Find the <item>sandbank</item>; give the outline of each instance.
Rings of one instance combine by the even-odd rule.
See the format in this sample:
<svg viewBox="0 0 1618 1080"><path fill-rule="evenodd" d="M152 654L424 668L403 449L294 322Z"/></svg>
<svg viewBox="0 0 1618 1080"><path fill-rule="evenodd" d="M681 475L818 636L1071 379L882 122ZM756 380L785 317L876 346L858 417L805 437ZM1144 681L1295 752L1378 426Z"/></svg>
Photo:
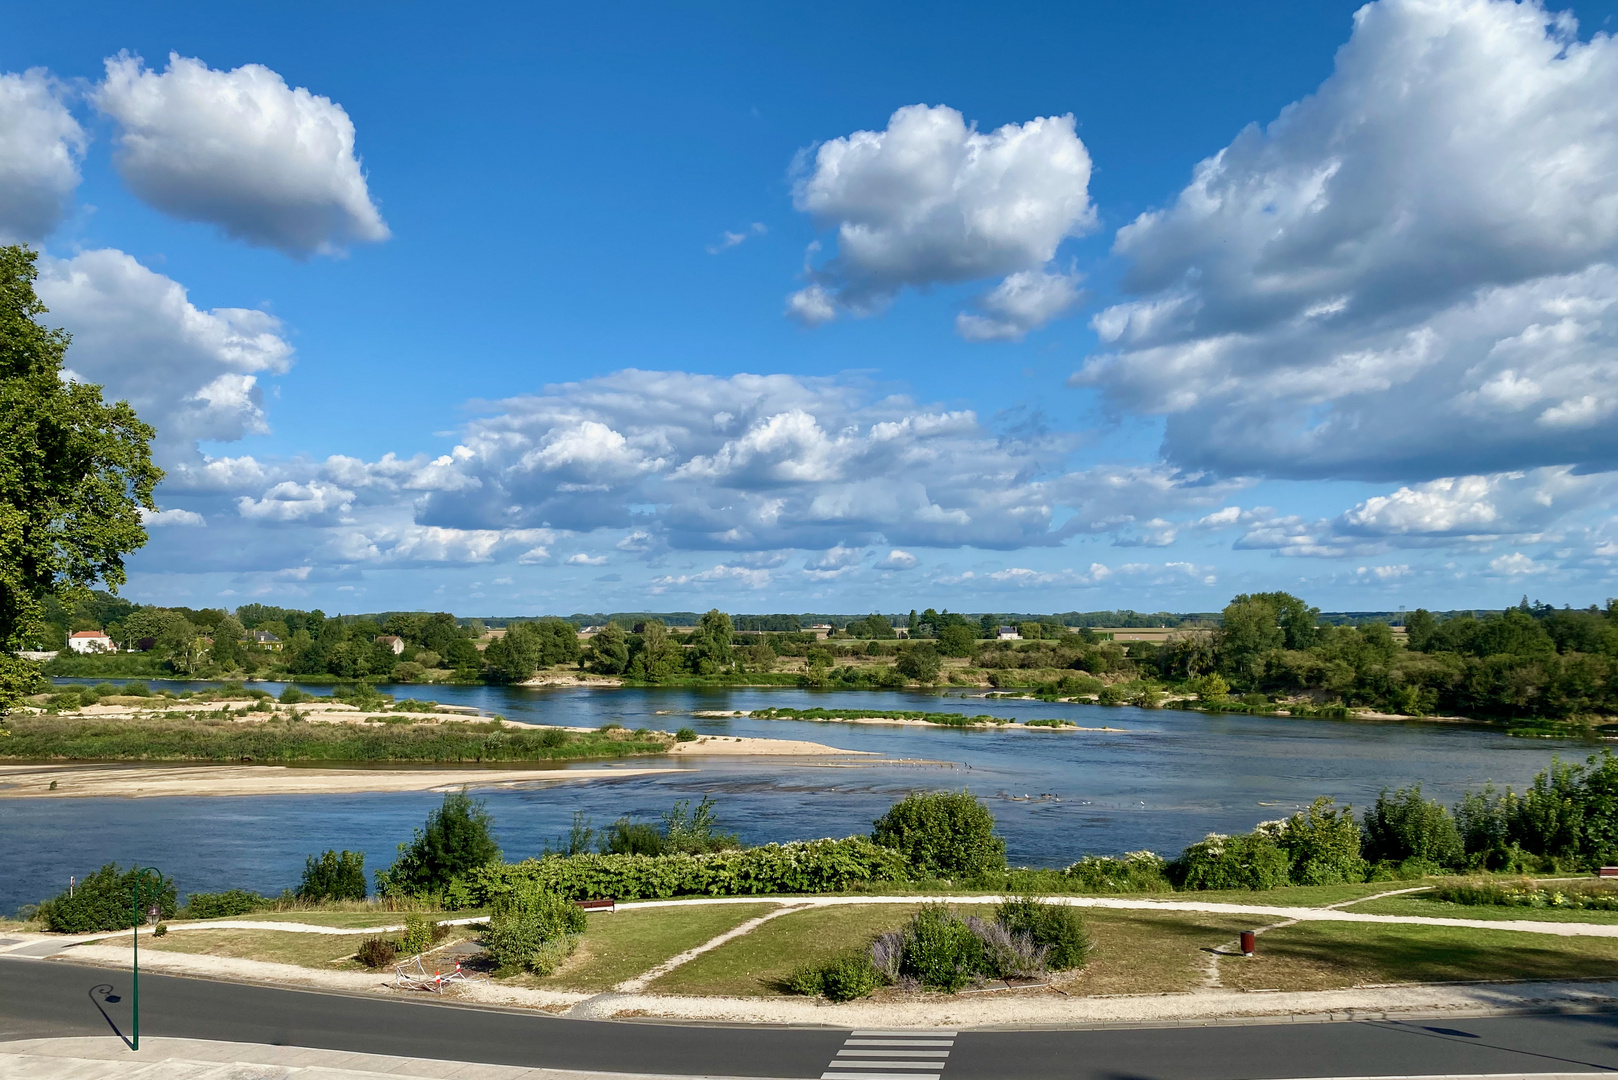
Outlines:
<svg viewBox="0 0 1618 1080"><path fill-rule="evenodd" d="M668 751L672 755L691 756L851 756L875 756L877 752L842 749L811 741L764 738L760 737L701 736L695 741L674 744Z"/></svg>
<svg viewBox="0 0 1618 1080"><path fill-rule="evenodd" d="M535 783L576 782L669 772L669 768L616 766L584 769L536 768L457 768L453 767L356 769L195 763L171 764L84 764L0 765L0 798L29 798L302 795L453 790L462 787L513 787Z"/></svg>

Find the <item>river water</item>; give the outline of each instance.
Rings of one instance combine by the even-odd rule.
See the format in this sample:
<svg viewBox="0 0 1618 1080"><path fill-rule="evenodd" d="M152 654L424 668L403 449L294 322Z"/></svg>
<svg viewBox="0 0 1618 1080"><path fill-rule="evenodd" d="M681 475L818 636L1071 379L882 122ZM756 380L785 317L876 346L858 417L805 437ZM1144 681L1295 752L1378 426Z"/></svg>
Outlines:
<svg viewBox="0 0 1618 1080"><path fill-rule="evenodd" d="M968 789L983 798L994 812L1013 865L1063 866L1082 855L1148 849L1169 855L1211 831L1245 831L1259 821L1284 816L1322 794L1363 807L1383 788L1420 782L1427 794L1449 803L1487 781L1520 788L1555 755L1580 760L1599 746L1570 740L1523 739L1465 725L1304 720L911 693L756 689L538 689L503 687L402 686L382 688L398 696L475 706L517 721L589 726L615 721L629 728L693 728L703 734L803 739L883 754L881 759L815 764L754 759L681 759L672 773L610 781L483 791L506 857L515 859L537 854L567 830L574 811L584 811L598 827L624 814L652 821L676 800L713 796L723 825L750 843L863 833L890 803L915 789ZM332 848L364 851L367 868L382 867L443 796L412 794L121 799L0 799L0 912L42 899L107 861L158 866L186 892L241 887L272 894L297 883L305 855ZM1062 717L1102 731L974 730L698 717L697 712L833 706L912 709L1027 718ZM622 767L664 764L657 759L636 759ZM281 684L255 684L278 694Z"/></svg>

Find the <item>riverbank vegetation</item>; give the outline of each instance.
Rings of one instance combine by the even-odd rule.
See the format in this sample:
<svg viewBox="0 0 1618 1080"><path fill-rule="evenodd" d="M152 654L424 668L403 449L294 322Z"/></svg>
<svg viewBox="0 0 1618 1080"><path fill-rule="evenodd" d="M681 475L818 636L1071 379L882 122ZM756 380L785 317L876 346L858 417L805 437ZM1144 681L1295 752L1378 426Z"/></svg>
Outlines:
<svg viewBox="0 0 1618 1080"><path fill-rule="evenodd" d="M495 629L443 613L331 618L321 613L254 605L225 610L140 607L100 593L69 612L57 605L55 626L102 626L117 640L149 652L57 656L47 674L83 677L254 677L313 681L490 682L597 680L630 685L794 685L815 689L902 689L908 687L982 687L1051 699L1314 718L1345 718L1364 713L1416 717L1437 716L1500 723L1519 734L1562 734L1601 725L1618 714L1618 616L1613 605L1576 610L1526 602L1501 612L1434 614L1418 608L1396 627L1389 618L1356 619L1323 614L1296 596L1277 592L1239 595L1218 615L1184 619L1161 617L1149 629L1101 631L1049 616L1001 626L998 616L968 616L929 609L900 626L886 616L871 615L809 630L798 616L738 616L710 610L688 627L669 626L655 616L623 617L587 628L565 619L509 620Z"/></svg>
<svg viewBox="0 0 1618 1080"><path fill-rule="evenodd" d="M153 712L118 718L59 713L13 714L10 737L0 744L0 760L196 761L274 763L317 762L557 762L614 758L666 752L674 738L662 732L616 729L574 733L557 728L535 729L513 728L496 719L468 722L403 716L372 724L307 720L289 711L248 711L221 709L217 712Z"/></svg>
<svg viewBox="0 0 1618 1080"><path fill-rule="evenodd" d="M1005 725L1015 723L1012 719L984 714L970 715L959 713L885 709L877 708L840 709L813 708L809 709L773 708L751 711L748 716L754 719L776 719L825 721L880 720L913 721L951 727L981 727Z"/></svg>

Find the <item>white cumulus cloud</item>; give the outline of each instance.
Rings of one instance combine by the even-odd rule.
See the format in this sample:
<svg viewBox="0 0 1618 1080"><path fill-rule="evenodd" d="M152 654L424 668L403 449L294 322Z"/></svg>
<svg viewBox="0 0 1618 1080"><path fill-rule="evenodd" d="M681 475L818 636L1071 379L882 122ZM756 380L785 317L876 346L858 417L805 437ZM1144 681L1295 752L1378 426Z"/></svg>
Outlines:
<svg viewBox="0 0 1618 1080"><path fill-rule="evenodd" d="M1549 12L1536 0L1378 0L1361 8L1329 79L1264 127L1252 126L1199 166L1174 202L1120 229L1114 249L1129 263L1124 285L1136 297L1096 315L1094 328L1111 350L1090 358L1073 382L1100 387L1115 409L1167 416L1164 453L1180 466L1273 476L1416 480L1564 464L1611 468L1618 455L1618 194L1618 42L1603 33L1581 42L1570 14Z"/></svg>
<svg viewBox="0 0 1618 1080"><path fill-rule="evenodd" d="M75 377L105 386L108 399L128 399L140 416L158 430L158 460L166 467L194 462L196 440L232 441L267 429L258 380L262 373L280 374L290 367L293 351L278 320L265 312L241 308L197 309L180 284L147 268L120 250L86 251L69 260L41 257L37 292L50 309L49 320L73 332L66 364Z"/></svg>
<svg viewBox="0 0 1618 1080"><path fill-rule="evenodd" d="M49 234L67 212L80 179L80 166L89 138L63 102L61 88L44 69L34 68L22 73L0 73L0 240L36 241Z"/></svg>
<svg viewBox="0 0 1618 1080"><path fill-rule="evenodd" d="M980 301L986 322L962 331L975 338L1019 336L1064 310L1072 301L1063 278L1040 275L1009 281L1011 276L1039 270L1052 260L1061 241L1092 228L1096 215L1087 193L1092 163L1069 115L1008 124L990 133L979 132L953 107L916 105L896 110L883 131L860 131L822 143L804 163L793 189L794 205L822 226L836 229L837 254L810 273L811 283L788 300L788 312L809 324L824 322L843 310L863 315L883 308L900 290L1007 276L1008 281Z"/></svg>
<svg viewBox="0 0 1618 1080"><path fill-rule="evenodd" d="M118 122L116 164L123 179L140 199L177 218L214 224L234 238L299 256L340 251L349 243L384 241L390 234L372 200L355 149L355 127L343 107L304 88L290 88L278 73L255 63L226 72L211 69L201 61L172 54L164 72L148 70L141 59L124 53L106 60L106 77L94 98L100 110Z"/></svg>

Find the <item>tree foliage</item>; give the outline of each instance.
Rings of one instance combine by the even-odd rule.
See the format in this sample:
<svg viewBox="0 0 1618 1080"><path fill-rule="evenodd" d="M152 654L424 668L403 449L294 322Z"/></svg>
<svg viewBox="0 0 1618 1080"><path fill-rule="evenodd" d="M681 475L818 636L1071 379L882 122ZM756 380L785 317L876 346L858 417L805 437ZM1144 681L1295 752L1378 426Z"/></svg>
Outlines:
<svg viewBox="0 0 1618 1080"><path fill-rule="evenodd" d="M995 822L990 810L968 791L949 793L912 793L875 821L871 838L875 843L901 851L918 876L970 879L1005 867L1005 842L993 834Z"/></svg>
<svg viewBox="0 0 1618 1080"><path fill-rule="evenodd" d="M14 654L37 643L46 599L85 591L97 581L114 590L125 581L124 557L147 541L140 511L155 510L153 491L163 473L151 462L150 445L155 433L126 402L105 403L99 386L61 377L71 335L38 322L47 311L34 292L36 253L22 246L0 247L0 712L39 685L37 668Z"/></svg>
<svg viewBox="0 0 1618 1080"><path fill-rule="evenodd" d="M377 871L377 890L380 895L397 896L429 895L441 892L453 881L500 859L501 852L492 834L493 822L482 800L475 801L464 790L446 794L442 806L430 812L425 828L416 830L412 841L399 845L397 858L390 868Z"/></svg>

